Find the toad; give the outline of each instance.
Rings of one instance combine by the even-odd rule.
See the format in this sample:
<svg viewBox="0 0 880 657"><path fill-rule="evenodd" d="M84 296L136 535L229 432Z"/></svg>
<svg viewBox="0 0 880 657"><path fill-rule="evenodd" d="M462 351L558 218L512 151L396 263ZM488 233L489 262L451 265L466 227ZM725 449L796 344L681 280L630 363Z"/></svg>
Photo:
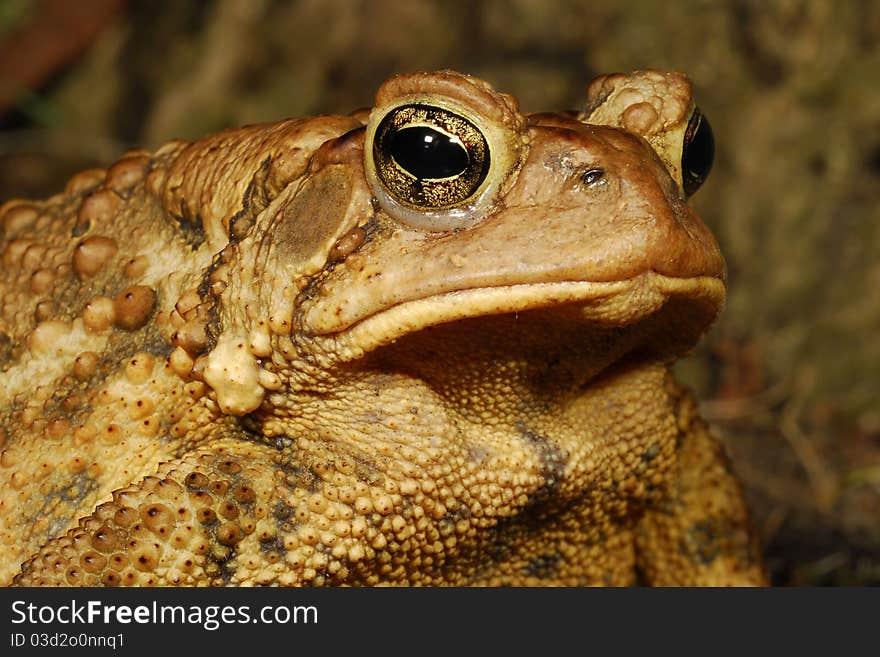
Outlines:
<svg viewBox="0 0 880 657"><path fill-rule="evenodd" d="M47 201L11 201L2 206L0 300L0 582L4 585L752 585L765 583L764 569L741 491L720 445L697 414L695 400L670 376L669 365L692 348L723 307L725 265L713 236L686 203L707 176L712 157L711 129L695 104L685 75L647 71L604 76L591 83L582 111L522 115L514 99L469 76L442 71L395 76L379 88L373 110L243 127L189 143L172 140L153 153L131 150L106 170L84 170Z"/></svg>

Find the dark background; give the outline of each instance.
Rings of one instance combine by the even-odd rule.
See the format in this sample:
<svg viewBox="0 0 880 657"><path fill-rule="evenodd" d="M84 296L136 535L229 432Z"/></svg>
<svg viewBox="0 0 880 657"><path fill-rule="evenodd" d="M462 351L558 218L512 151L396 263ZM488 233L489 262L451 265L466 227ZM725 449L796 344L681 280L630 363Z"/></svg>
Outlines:
<svg viewBox="0 0 880 657"><path fill-rule="evenodd" d="M880 83L880 2L843 0L628 2L551 0L204 0L1 0L0 17L0 198L39 197L59 191L68 175L87 166L107 165L129 146L155 148L170 137L193 138L223 127L323 112L344 112L371 104L376 85L396 72L450 67L485 78L498 89L515 94L526 111L578 108L588 81L596 74L641 68L678 69L692 76L701 108L711 120L717 140L716 168L693 202L722 245L729 267L729 301L723 316L691 358L677 368L704 401L703 410L725 440L752 504L776 585L880 584Z"/></svg>

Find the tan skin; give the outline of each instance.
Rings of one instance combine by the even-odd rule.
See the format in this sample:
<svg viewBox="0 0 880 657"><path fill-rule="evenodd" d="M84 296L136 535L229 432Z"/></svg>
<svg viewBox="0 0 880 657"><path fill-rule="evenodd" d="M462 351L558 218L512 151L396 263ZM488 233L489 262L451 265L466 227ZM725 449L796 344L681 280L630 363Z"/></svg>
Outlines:
<svg viewBox="0 0 880 657"><path fill-rule="evenodd" d="M591 85L583 114L520 115L513 99L468 76L440 72L396 77L381 86L373 112L254 126L127 156L107 171L87 171L71 180L65 193L42 202L12 202L3 207L0 423L0 583L8 585L305 585L374 584L479 585L758 585L766 579L745 503L720 447L696 414L694 400L671 379L667 366L693 346L724 304L724 263L713 237L686 203L692 171L681 163L695 111L685 76L647 72L600 78ZM412 143L427 136L448 145L439 160L413 155Z"/></svg>

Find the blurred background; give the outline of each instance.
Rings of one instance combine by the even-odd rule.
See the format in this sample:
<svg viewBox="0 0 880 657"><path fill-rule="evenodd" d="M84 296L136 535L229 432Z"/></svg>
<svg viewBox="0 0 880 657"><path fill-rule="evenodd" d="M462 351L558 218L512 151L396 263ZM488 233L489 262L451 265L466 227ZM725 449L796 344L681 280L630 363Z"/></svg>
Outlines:
<svg viewBox="0 0 880 657"><path fill-rule="evenodd" d="M193 138L224 127L318 113L342 113L371 104L376 85L396 72L449 67L487 79L498 89L516 95L525 111L578 108L589 80L596 74L642 68L675 69L688 73L717 137L715 169L692 202L720 241L729 267L729 301L723 316L691 358L677 366L680 374L701 396L704 412L725 441L753 508L775 585L880 585L880 5L877 1L775 0L680 1L473 0L1 0L0 13L0 200L51 195L78 169L107 164L130 146L156 147L169 138Z"/></svg>

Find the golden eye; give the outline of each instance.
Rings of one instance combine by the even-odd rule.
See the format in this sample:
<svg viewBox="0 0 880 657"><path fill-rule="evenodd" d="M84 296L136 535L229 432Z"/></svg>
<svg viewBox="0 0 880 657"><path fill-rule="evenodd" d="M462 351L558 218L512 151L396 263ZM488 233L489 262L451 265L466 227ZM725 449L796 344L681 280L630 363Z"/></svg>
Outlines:
<svg viewBox="0 0 880 657"><path fill-rule="evenodd" d="M400 202L417 208L433 210L450 208L470 199L486 179L490 166L490 153L486 139L477 127L465 118L443 108L420 104L410 104L393 109L379 124L373 143L373 156L377 175L390 194Z"/></svg>

